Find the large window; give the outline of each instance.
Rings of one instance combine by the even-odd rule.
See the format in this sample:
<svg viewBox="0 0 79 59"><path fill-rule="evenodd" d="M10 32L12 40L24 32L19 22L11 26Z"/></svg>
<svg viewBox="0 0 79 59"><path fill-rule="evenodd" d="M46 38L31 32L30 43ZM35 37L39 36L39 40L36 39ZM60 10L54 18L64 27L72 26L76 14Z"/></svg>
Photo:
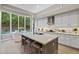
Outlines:
<svg viewBox="0 0 79 59"><path fill-rule="evenodd" d="M24 16L19 16L19 31L24 31Z"/></svg>
<svg viewBox="0 0 79 59"><path fill-rule="evenodd" d="M1 19L3 20L1 20L2 22L1 21L2 25L1 23L2 27L1 33L4 34L9 32L10 30L10 14L5 12L3 12L1 13L2 17Z"/></svg>
<svg viewBox="0 0 79 59"><path fill-rule="evenodd" d="M30 29L30 17L26 17L26 30L29 31Z"/></svg>
<svg viewBox="0 0 79 59"><path fill-rule="evenodd" d="M3 34L8 33L12 31L12 32L15 31L19 30L19 32L24 31L25 28L27 32L28 31L30 30L30 17L26 17L26 19L23 18L26 16L20 16L13 14L12 14L5 12L1 12L1 34ZM18 19L18 17L19 17L19 18ZM25 21L24 22L24 20L25 20ZM18 23L18 21L19 21L19 22Z"/></svg>
<svg viewBox="0 0 79 59"><path fill-rule="evenodd" d="M14 31L18 30L18 16L13 14L12 15L12 31Z"/></svg>

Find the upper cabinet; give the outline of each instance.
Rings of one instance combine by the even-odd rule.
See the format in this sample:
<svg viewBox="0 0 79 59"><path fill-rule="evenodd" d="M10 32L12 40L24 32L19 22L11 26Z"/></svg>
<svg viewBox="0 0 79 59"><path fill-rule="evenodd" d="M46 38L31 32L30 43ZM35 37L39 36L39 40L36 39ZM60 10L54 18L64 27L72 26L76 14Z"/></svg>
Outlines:
<svg viewBox="0 0 79 59"><path fill-rule="evenodd" d="M78 11L73 11L75 12L69 12L58 15L55 16L55 25L59 27L78 27L79 25L79 15Z"/></svg>

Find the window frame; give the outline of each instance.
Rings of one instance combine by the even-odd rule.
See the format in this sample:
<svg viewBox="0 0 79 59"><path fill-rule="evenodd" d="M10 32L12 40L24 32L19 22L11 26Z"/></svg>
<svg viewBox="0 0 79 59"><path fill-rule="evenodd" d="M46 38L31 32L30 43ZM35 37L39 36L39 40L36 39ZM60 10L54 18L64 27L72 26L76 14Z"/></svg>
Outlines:
<svg viewBox="0 0 79 59"><path fill-rule="evenodd" d="M10 12L5 10L1 10L0 13L1 14L3 12L9 13L10 15L10 24L9 22L10 26L9 31L8 33L2 33L4 34L6 34L14 32L13 30L12 32L12 14L17 15L18 17L18 32L20 32L19 29L20 28L19 23L19 16L25 16L24 17L24 27L23 25L24 29L23 31L27 31L26 28L26 21L25 23L26 19L26 18L28 15L22 15L18 13L19 14L12 12ZM0 28L1 26L0 30L0 34L2 34L1 32L2 32L2 14L0 17ZM32 20L31 22L30 20L30 26L29 32L31 29L32 23L31 25ZM30 18L30 19L31 21L31 15L30 17L29 15Z"/></svg>

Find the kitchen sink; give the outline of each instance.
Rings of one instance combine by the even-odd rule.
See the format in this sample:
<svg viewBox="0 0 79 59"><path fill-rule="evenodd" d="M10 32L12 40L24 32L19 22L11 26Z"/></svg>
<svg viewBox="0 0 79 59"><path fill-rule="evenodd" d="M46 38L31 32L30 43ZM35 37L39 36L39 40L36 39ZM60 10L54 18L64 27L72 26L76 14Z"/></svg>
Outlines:
<svg viewBox="0 0 79 59"><path fill-rule="evenodd" d="M36 33L34 34L40 35L44 35L44 33Z"/></svg>

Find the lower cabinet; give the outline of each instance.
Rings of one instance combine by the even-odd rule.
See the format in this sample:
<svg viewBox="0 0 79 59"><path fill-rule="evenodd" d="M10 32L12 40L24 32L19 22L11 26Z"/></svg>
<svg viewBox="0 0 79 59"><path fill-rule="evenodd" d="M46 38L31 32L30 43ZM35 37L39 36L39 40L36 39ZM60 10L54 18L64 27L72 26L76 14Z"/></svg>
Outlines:
<svg viewBox="0 0 79 59"><path fill-rule="evenodd" d="M52 41L46 45L45 44L42 48L42 54L57 54L58 52L58 38L56 38L56 39Z"/></svg>
<svg viewBox="0 0 79 59"><path fill-rule="evenodd" d="M79 36L73 36L72 35L71 46L79 49Z"/></svg>
<svg viewBox="0 0 79 59"><path fill-rule="evenodd" d="M79 36L71 35L63 35L62 37L62 34L59 38L59 41L57 41L61 44L63 44L74 48L78 48L79 50Z"/></svg>

